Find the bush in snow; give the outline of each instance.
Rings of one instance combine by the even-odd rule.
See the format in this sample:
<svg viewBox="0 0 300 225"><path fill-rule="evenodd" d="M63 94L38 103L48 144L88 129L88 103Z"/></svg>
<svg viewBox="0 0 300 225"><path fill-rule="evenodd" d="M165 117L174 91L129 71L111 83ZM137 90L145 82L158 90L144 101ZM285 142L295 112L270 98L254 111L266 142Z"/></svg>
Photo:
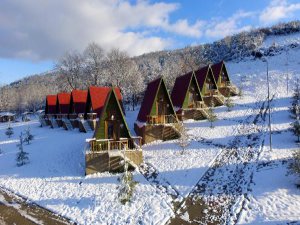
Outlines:
<svg viewBox="0 0 300 225"><path fill-rule="evenodd" d="M130 201L131 198L133 194L134 189L137 183L137 182L133 180L133 176L132 172L128 171L128 162L127 162L125 154L124 155L124 172L119 179L121 183L120 187L119 188L119 196L118 194L119 199L122 204L125 204Z"/></svg>
<svg viewBox="0 0 300 225"><path fill-rule="evenodd" d="M0 155L4 153L3 152L1 148L0 149Z"/></svg>
<svg viewBox="0 0 300 225"><path fill-rule="evenodd" d="M5 133L9 138L14 134L13 129L11 126L11 124L9 123Z"/></svg>
<svg viewBox="0 0 300 225"><path fill-rule="evenodd" d="M28 125L28 127L25 131L25 132L24 142L27 142L27 144L30 144L30 140L31 142L34 138L35 137L31 134L30 129L30 128Z"/></svg>
<svg viewBox="0 0 300 225"><path fill-rule="evenodd" d="M231 96L228 96L225 102L225 106L227 107L227 111L231 111L231 110L234 106L234 104L231 98L229 97Z"/></svg>
<svg viewBox="0 0 300 225"><path fill-rule="evenodd" d="M214 112L214 108L213 110L214 105L212 100L211 107L209 107L207 113L208 113L208 117L207 119L210 123L210 128L211 128L215 127L213 126L213 122L217 121L217 117L215 113Z"/></svg>
<svg viewBox="0 0 300 225"><path fill-rule="evenodd" d="M24 165L28 163L29 163L28 153L23 150L23 135L21 131L20 138L20 142L17 146L19 149L19 153L18 151L16 159L17 163L17 167L18 165L19 167Z"/></svg>
<svg viewBox="0 0 300 225"><path fill-rule="evenodd" d="M296 121L292 123L292 129L294 133L297 137L297 139L298 137L297 142L300 142L300 122L298 117Z"/></svg>
<svg viewBox="0 0 300 225"><path fill-rule="evenodd" d="M297 150L293 153L293 161L290 165L289 167L293 173L295 173L299 175L300 175L300 151L299 149Z"/></svg>
<svg viewBox="0 0 300 225"><path fill-rule="evenodd" d="M187 129L185 127L183 123L180 124L182 125L180 125L178 130L180 134L180 136L178 140L178 144L181 148L182 149L181 154L183 154L186 148L190 143L189 137L187 133Z"/></svg>

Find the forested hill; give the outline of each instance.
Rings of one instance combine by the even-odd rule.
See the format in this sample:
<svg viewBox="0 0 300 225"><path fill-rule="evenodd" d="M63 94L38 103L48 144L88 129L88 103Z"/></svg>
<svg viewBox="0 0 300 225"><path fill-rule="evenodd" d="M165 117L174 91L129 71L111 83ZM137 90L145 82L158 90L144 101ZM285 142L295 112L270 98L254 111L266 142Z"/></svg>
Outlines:
<svg viewBox="0 0 300 225"><path fill-rule="evenodd" d="M106 79L98 80L96 84L107 85L111 84L128 87L126 92L122 94L129 102L133 94L138 94L133 91L143 92L144 86L140 83L144 84L158 76L164 76L167 82L168 88L172 87L175 77L184 73L200 67L209 63L214 63L221 60L230 61L239 61L253 56L255 52L259 51L266 55L271 55L280 54L290 48L299 48L299 42L290 42L283 44L272 43L269 45L263 45L264 41L270 36L286 35L290 36L300 31L300 21L294 21L286 23L281 23L271 27L264 28L260 28L226 37L218 41L212 43L195 46L189 46L181 49L166 51L161 51L144 54L130 59L131 62L122 69L112 63L104 63L99 74L104 77L110 77ZM16 111L35 110L42 107L46 94L52 94L61 91L69 91L73 88L85 88L90 84L94 84L87 78L92 72L86 67L81 71L80 79L76 75L71 77L77 86L71 87L67 81L68 79L65 74L58 70L54 70L38 75L33 75L5 86L0 89L0 111ZM122 78L115 77L111 74L115 72L119 74L126 74L135 73L131 79L129 75ZM137 80L136 77L140 78L137 83L140 89L130 85L133 83L130 79ZM118 83L114 83L116 79Z"/></svg>

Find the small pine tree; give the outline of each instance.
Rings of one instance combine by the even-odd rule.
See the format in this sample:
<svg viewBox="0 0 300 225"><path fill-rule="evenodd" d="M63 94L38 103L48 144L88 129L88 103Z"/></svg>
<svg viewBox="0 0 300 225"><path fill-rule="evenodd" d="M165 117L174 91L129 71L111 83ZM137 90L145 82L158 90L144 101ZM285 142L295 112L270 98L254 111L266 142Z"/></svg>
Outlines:
<svg viewBox="0 0 300 225"><path fill-rule="evenodd" d="M121 185L119 188L119 194L118 196L121 203L125 205L126 203L130 201L135 187L137 183L137 182L133 180L133 176L132 172L128 171L128 163L126 159L125 150L124 151L124 172L119 179L121 183Z"/></svg>
<svg viewBox="0 0 300 225"><path fill-rule="evenodd" d="M217 116L214 112L213 106L208 108L208 112L206 113L208 113L208 117L207 119L210 123L210 128L214 128L213 123L214 122L218 120L217 117Z"/></svg>
<svg viewBox="0 0 300 225"><path fill-rule="evenodd" d="M225 102L225 107L226 105L228 113L230 110L231 112L231 110L234 106L234 104L231 98L229 97L231 96L228 96Z"/></svg>
<svg viewBox="0 0 300 225"><path fill-rule="evenodd" d="M298 138L297 142L300 142L300 122L298 117L296 121L292 123L292 128L294 133L297 137Z"/></svg>
<svg viewBox="0 0 300 225"><path fill-rule="evenodd" d="M183 123L180 124L182 125L180 125L178 130L180 134L180 136L178 140L178 144L181 148L182 149L181 154L183 154L184 153L186 148L190 143L189 137L187 133L187 129L185 127Z"/></svg>
<svg viewBox="0 0 300 225"><path fill-rule="evenodd" d="M17 163L18 168L19 167L24 165L30 162L29 161L28 153L23 150L23 135L21 131L20 137L20 141L18 145L17 146L19 149L19 153L18 151L16 159Z"/></svg>
<svg viewBox="0 0 300 225"><path fill-rule="evenodd" d="M28 146L30 144L30 140L31 142L34 138L35 137L31 134L30 129L30 128L29 125L25 131L25 136L24 141L27 142Z"/></svg>
<svg viewBox="0 0 300 225"><path fill-rule="evenodd" d="M9 121L8 126L5 133L8 137L9 138L14 134L13 127L12 129L11 125Z"/></svg>
<svg viewBox="0 0 300 225"><path fill-rule="evenodd" d="M299 175L300 177L300 151L299 149L295 151L294 150L293 157L293 161L290 165L289 167L291 170L293 172Z"/></svg>
<svg viewBox="0 0 300 225"><path fill-rule="evenodd" d="M241 86L238 91L238 95L240 98L241 99L243 95L243 90Z"/></svg>

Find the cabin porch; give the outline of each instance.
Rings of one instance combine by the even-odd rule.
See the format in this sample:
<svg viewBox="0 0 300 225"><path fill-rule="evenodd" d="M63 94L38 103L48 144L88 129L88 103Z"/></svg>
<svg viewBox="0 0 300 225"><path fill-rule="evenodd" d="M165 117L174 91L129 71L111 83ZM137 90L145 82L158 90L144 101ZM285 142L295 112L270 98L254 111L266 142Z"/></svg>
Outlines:
<svg viewBox="0 0 300 225"><path fill-rule="evenodd" d="M85 157L86 163L86 175L98 172L111 171L122 171L124 162L125 159L132 168L136 167L140 165L143 161L143 156L141 148L141 137L134 137L132 138L120 138L119 140L107 139L95 139L95 138L87 140L88 145L86 151Z"/></svg>
<svg viewBox="0 0 300 225"><path fill-rule="evenodd" d="M239 95L238 94L238 88L229 81L225 81L220 83L218 88L221 94L226 97L233 96Z"/></svg>
<svg viewBox="0 0 300 225"><path fill-rule="evenodd" d="M203 99L206 105L210 107L219 106L220 106L224 105L225 99L224 97L218 90L214 89L210 89L206 91L203 97Z"/></svg>
<svg viewBox="0 0 300 225"><path fill-rule="evenodd" d="M183 120L191 119L198 120L207 119L208 117L208 109L204 101L195 101L194 103L189 105L188 108L181 109L177 115L178 119L182 121Z"/></svg>

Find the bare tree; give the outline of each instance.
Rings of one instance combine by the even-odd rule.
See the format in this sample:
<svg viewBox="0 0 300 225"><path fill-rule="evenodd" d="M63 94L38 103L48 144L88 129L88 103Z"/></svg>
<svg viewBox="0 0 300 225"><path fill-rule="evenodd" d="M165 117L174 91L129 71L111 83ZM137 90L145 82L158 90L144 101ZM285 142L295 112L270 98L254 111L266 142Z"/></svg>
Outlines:
<svg viewBox="0 0 300 225"><path fill-rule="evenodd" d="M97 85L104 84L105 82L105 78L104 67L105 57L104 50L97 44L93 42L88 45L83 53L85 65L85 74L89 76L88 81L90 85Z"/></svg>
<svg viewBox="0 0 300 225"><path fill-rule="evenodd" d="M83 62L83 58L81 54L75 51L73 52L68 52L59 60L55 66L55 68L59 71L61 75L58 79L65 79L67 82L69 90L71 90L79 88L82 86L82 76Z"/></svg>

